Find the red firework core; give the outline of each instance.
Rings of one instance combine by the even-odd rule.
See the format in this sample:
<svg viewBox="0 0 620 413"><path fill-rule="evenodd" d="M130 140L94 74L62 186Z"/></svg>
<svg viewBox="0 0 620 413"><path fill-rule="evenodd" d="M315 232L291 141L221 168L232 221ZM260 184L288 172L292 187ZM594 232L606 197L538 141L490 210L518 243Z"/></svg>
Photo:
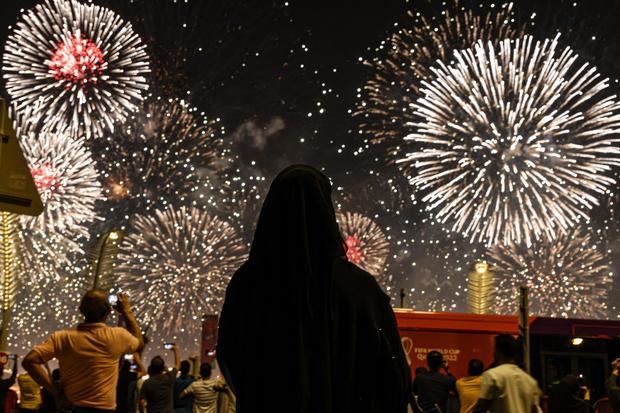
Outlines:
<svg viewBox="0 0 620 413"><path fill-rule="evenodd" d="M90 39L78 34L79 35L73 35L67 40L58 44L51 58L49 65L50 70L55 80L64 80L77 85L82 86L89 84L96 84L103 71L104 62L103 53Z"/></svg>
<svg viewBox="0 0 620 413"><path fill-rule="evenodd" d="M347 253L346 253L348 261L349 261L355 264L359 264L362 259L362 252L360 248L360 243L359 239L353 236L349 236L345 239L345 243L347 247Z"/></svg>
<svg viewBox="0 0 620 413"><path fill-rule="evenodd" d="M48 191L52 189L57 187L57 179L55 171L52 169L48 163L45 163L40 166L35 168L32 168L31 172L36 187L38 191Z"/></svg>

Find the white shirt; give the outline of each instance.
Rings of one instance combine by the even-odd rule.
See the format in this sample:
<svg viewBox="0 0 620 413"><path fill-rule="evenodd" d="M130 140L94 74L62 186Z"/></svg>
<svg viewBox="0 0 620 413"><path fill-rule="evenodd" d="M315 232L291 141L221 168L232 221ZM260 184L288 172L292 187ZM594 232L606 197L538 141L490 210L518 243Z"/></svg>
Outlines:
<svg viewBox="0 0 620 413"><path fill-rule="evenodd" d="M491 413L531 413L533 406L538 406L541 393L535 380L515 364L502 364L483 373L481 380L481 387L480 398L492 401L489 411Z"/></svg>
<svg viewBox="0 0 620 413"><path fill-rule="evenodd" d="M199 380L192 382L183 392L189 395L193 395L193 413L216 413L217 411L218 392L215 388L218 384L217 380L208 379L210 380L199 379Z"/></svg>

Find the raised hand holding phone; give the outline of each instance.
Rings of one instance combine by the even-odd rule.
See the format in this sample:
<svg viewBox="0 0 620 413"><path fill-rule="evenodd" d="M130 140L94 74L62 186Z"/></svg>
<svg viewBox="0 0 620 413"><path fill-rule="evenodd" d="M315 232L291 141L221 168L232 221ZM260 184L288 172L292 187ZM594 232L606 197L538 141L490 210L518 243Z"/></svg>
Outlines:
<svg viewBox="0 0 620 413"><path fill-rule="evenodd" d="M108 295L108 303L113 307L115 307L117 305L118 301L118 295L113 293Z"/></svg>
<svg viewBox="0 0 620 413"><path fill-rule="evenodd" d="M180 368L180 358L178 350L176 343L172 342L166 342L168 343L164 343L164 349L167 350L172 350L174 355L174 361L175 359L174 365L177 370Z"/></svg>

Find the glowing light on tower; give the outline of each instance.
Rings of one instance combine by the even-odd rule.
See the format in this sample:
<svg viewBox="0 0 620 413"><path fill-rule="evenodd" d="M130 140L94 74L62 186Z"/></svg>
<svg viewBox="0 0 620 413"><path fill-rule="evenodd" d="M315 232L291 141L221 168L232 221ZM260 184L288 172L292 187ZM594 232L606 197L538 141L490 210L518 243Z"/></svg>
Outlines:
<svg viewBox="0 0 620 413"><path fill-rule="evenodd" d="M411 105L419 120L409 123L411 131L405 138L406 153L400 162L411 171L409 180L421 194L426 208L441 223L476 242L495 243L524 242L528 244L541 237L553 238L581 221L587 221L589 211L615 182L611 175L612 168L620 164L619 132L620 128L620 105L615 96L603 93L609 84L607 79L602 79L595 68L578 62L578 56L569 48L560 48L557 39L536 41L529 35L515 41L503 40L498 47L480 41L474 48L454 52L454 63L449 65L438 61L433 81L423 81L422 97Z"/></svg>
<svg viewBox="0 0 620 413"><path fill-rule="evenodd" d="M147 216L138 216L133 222L132 232L124 238L121 244L116 271L119 286L123 291L127 291L136 307L143 326L152 332L151 339L158 344L167 339L177 340L183 348L191 352L196 351L200 334L202 315L217 313L223 301L226 287L230 278L246 258L246 247L229 224L198 209L182 207L178 209L170 206Z"/></svg>
<svg viewBox="0 0 620 413"><path fill-rule="evenodd" d="M608 293L611 287L612 279L610 264L601 251L601 247L589 233L572 230L569 234L557 236L553 241L537 241L530 247L515 244L494 246L486 255L494 271L496 288L495 293L495 311L505 314L514 314L518 304L519 286L524 285L529 287L529 298L532 314L543 316L560 317L601 318L607 315Z"/></svg>
<svg viewBox="0 0 620 413"><path fill-rule="evenodd" d="M75 0L46 0L23 14L6 42L2 67L7 90L11 96L16 112L25 112L36 106L36 111L31 119L38 130L58 131L76 136L102 136L103 132L114 128L115 123L124 121L128 112L135 109L148 86L145 76L149 71L149 65L144 46L130 24L109 9Z"/></svg>
<svg viewBox="0 0 620 413"><path fill-rule="evenodd" d="M389 243L382 229L372 220L358 213L347 213L337 213L337 218L347 249L347 259L375 276L381 276L384 270L387 257L389 253Z"/></svg>

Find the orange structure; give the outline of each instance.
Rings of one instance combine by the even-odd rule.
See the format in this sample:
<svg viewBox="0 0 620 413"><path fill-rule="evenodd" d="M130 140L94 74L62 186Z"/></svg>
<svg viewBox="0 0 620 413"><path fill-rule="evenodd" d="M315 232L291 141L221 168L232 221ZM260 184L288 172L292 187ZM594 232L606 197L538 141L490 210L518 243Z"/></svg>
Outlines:
<svg viewBox="0 0 620 413"><path fill-rule="evenodd" d="M591 391L593 401L605 396L604 380L608 377L610 361L620 356L620 321L601 320L565 319L541 317L529 317L531 339L530 351L531 373L546 394L551 384L567 374L572 374L582 377L584 382ZM494 335L502 333L518 335L518 316L484 315L457 313L438 313L422 312L405 309L394 309L403 346L413 375L417 367L426 367L426 354L432 350L439 350L447 360L451 371L457 378L466 376L469 360L476 358L482 360L487 367L493 360Z"/></svg>
<svg viewBox="0 0 620 413"><path fill-rule="evenodd" d="M413 374L416 368L426 366L426 354L433 350L439 350L448 362L450 369L456 377L466 376L469 359L476 358L482 360L487 367L493 360L493 340L496 335L502 333L518 335L518 321L516 316L488 315L481 315L458 313L435 313L421 312L404 309L395 309L398 327L401 335L401 340Z"/></svg>

